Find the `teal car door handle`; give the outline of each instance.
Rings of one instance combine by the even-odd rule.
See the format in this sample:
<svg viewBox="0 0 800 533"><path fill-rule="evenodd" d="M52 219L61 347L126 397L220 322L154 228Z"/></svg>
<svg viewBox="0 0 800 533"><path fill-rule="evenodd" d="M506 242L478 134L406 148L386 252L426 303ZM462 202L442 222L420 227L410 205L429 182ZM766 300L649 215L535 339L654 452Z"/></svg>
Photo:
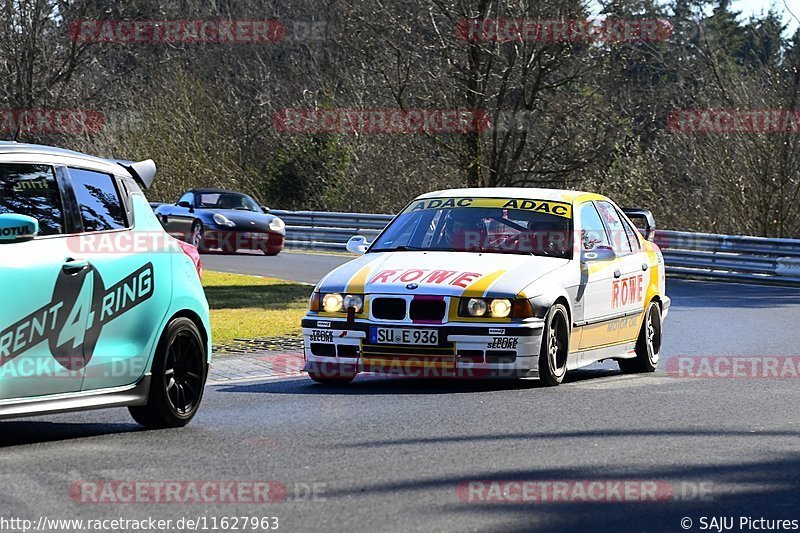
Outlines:
<svg viewBox="0 0 800 533"><path fill-rule="evenodd" d="M68 258L62 267L63 271L67 273L76 273L88 268L89 268L90 264L88 260L80 259L74 259Z"/></svg>

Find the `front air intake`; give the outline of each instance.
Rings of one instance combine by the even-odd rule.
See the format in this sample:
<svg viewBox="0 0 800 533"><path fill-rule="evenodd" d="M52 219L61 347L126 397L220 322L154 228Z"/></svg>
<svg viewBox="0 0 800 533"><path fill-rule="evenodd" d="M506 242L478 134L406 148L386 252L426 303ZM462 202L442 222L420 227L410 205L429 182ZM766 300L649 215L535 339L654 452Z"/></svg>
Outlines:
<svg viewBox="0 0 800 533"><path fill-rule="evenodd" d="M371 303L372 314L376 319L389 320L404 320L406 317L406 301L401 298L387 298L375 298Z"/></svg>

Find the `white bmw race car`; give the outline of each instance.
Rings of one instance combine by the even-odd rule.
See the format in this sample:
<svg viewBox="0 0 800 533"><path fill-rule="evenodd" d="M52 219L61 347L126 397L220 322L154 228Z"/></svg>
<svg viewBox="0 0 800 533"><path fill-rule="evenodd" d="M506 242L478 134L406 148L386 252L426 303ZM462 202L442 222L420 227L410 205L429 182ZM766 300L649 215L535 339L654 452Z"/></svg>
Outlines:
<svg viewBox="0 0 800 533"><path fill-rule="evenodd" d="M566 372L605 359L616 359L623 372L654 372L659 360L663 321L669 308L662 253L652 241L654 230L653 217L647 210L622 210L603 195L573 191L513 188L450 189L415 198L369 246L363 236L352 237L347 249L364 255L330 272L317 285L310 301L310 310L302 322L307 372L313 380L325 383L348 383L360 372L423 377L536 377L549 386L561 384ZM641 219L645 228L641 232L631 221Z"/></svg>

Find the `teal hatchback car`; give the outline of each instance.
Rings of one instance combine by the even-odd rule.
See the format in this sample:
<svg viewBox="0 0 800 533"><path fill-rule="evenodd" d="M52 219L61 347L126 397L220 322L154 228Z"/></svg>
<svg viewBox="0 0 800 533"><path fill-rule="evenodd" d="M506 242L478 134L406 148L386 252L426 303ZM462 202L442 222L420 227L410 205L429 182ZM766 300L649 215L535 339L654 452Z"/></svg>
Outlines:
<svg viewBox="0 0 800 533"><path fill-rule="evenodd" d="M202 286L200 256L194 247L168 236L157 219L141 190L150 186L157 170L152 160L136 162L103 159L57 148L0 141L0 419L106 407L128 407L134 419L146 427L177 427L186 425L196 414L200 405L211 359L209 310Z"/></svg>

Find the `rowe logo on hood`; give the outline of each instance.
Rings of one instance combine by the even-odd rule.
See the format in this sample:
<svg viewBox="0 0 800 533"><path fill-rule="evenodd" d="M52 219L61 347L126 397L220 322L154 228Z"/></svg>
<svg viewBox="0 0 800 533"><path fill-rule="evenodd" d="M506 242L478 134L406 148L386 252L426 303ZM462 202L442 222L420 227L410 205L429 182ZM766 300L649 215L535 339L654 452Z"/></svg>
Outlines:
<svg viewBox="0 0 800 533"><path fill-rule="evenodd" d="M378 272L368 283L373 284L410 283L419 283L441 285L449 285L466 289L471 284L483 276L481 273L446 270L416 269L385 269Z"/></svg>

